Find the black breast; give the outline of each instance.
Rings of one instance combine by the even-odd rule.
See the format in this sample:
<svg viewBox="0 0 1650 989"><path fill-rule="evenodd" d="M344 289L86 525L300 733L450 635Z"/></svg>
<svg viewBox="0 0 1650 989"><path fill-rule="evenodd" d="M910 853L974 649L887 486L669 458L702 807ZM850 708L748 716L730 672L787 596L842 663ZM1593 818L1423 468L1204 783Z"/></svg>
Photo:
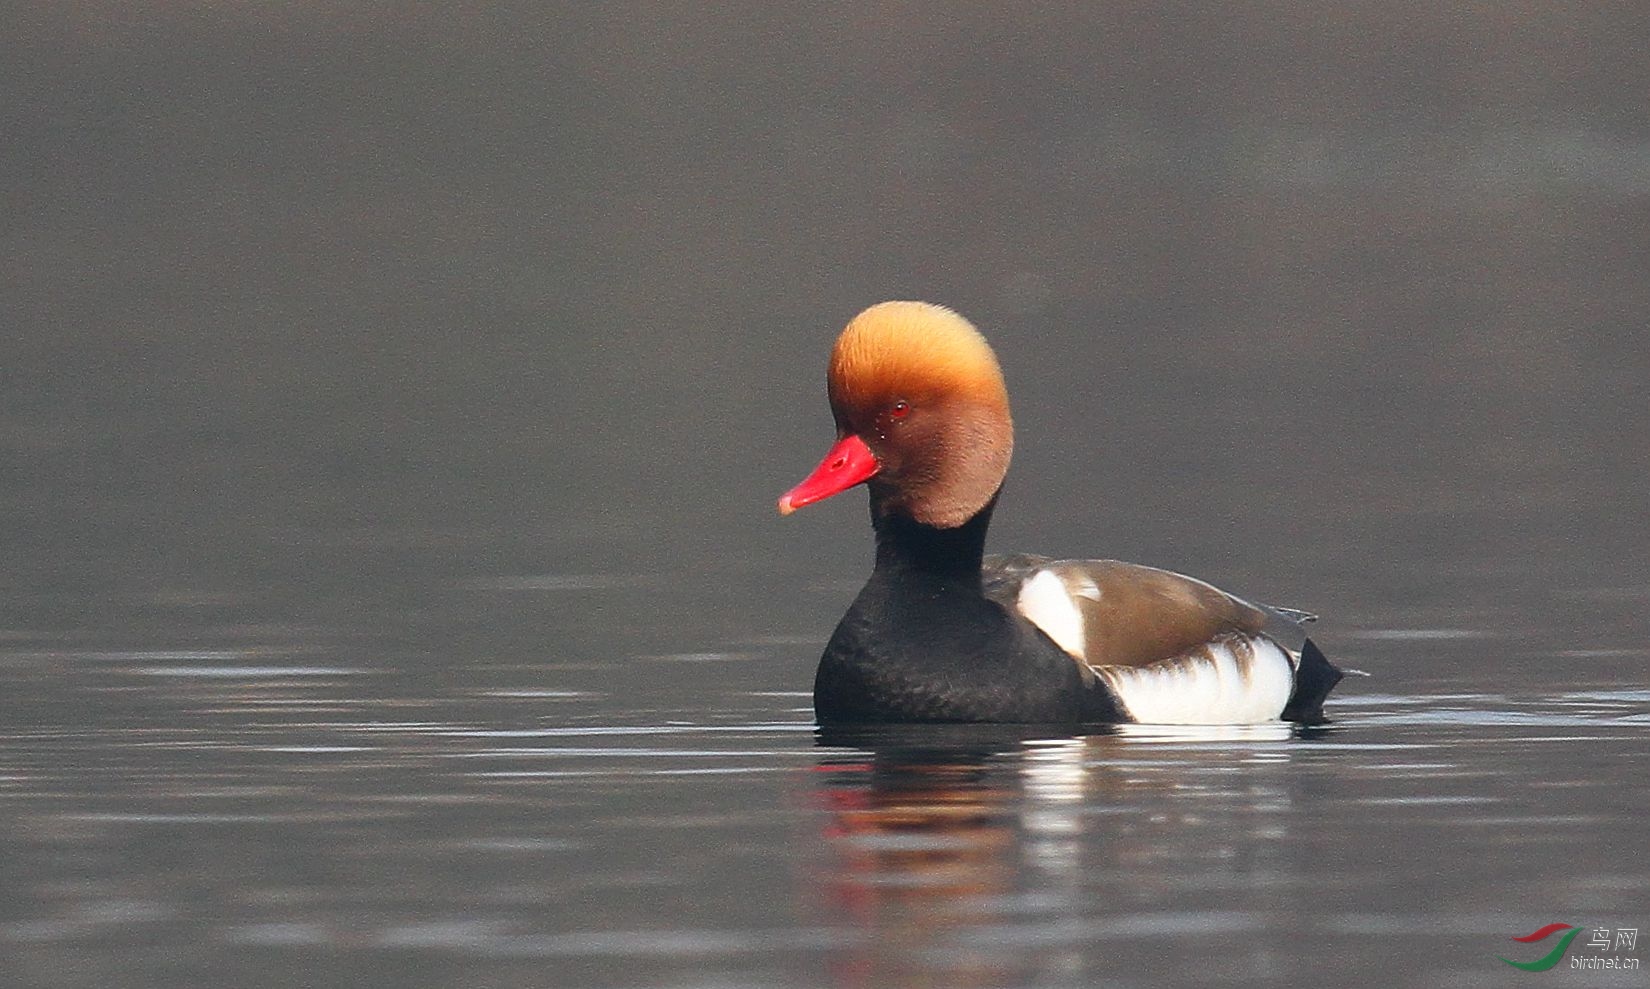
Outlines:
<svg viewBox="0 0 1650 989"><path fill-rule="evenodd" d="M1112 722L1126 719L1103 685L1085 683L1075 662L1032 625L982 595L978 583L920 580L892 581L875 574L837 627L822 658L815 681L815 710L820 723L871 722L968 722L1047 723Z"/></svg>

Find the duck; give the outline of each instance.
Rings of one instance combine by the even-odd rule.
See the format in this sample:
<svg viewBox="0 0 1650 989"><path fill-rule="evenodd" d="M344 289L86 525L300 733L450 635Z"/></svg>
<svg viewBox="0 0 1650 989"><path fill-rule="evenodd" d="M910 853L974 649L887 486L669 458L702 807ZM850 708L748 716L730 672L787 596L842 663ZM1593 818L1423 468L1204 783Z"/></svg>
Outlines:
<svg viewBox="0 0 1650 989"><path fill-rule="evenodd" d="M994 350L970 321L947 307L919 301L887 301L863 310L842 330L829 357L827 391L837 438L815 469L777 500L783 516L863 484L867 488L875 546L874 570L827 641L813 684L814 711L820 726L924 723L1240 725L1280 721L1321 724L1325 699L1343 675L1309 637L1295 650L1279 641L1315 617L1302 611L1256 604L1178 572L1113 560L1057 559L1033 554L985 555L986 536L1010 463L1014 441L1007 386Z"/></svg>

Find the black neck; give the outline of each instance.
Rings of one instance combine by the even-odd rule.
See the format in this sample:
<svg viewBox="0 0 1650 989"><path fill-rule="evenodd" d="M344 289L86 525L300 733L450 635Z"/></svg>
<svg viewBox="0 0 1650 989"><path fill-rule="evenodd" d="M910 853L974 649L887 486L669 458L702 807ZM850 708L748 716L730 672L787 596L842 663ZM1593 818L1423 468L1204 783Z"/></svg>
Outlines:
<svg viewBox="0 0 1650 989"><path fill-rule="evenodd" d="M876 538L876 569L877 573L900 572L916 572L935 577L964 580L976 585L980 582L985 539L996 500L995 495L978 513L961 526L947 529L925 525L897 512L879 512L876 503L872 504L872 520Z"/></svg>

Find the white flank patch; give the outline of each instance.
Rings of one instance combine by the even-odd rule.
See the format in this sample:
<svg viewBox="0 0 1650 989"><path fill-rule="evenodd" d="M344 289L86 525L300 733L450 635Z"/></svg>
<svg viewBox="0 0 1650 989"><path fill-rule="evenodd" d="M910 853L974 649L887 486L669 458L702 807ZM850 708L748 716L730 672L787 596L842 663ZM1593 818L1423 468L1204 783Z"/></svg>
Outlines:
<svg viewBox="0 0 1650 989"><path fill-rule="evenodd" d="M1294 663L1289 653L1269 639L1257 636L1240 640L1226 639L1211 643L1186 659L1161 662L1142 667L1102 666L1094 667L1137 722L1148 724L1251 724L1275 720L1280 716L1293 688ZM1254 652L1246 677L1234 651L1246 648Z"/></svg>
<svg viewBox="0 0 1650 989"><path fill-rule="evenodd" d="M1065 583L1055 572L1046 569L1038 571L1022 584L1016 602L1018 611L1064 650L1078 659L1085 659L1085 627L1084 620Z"/></svg>

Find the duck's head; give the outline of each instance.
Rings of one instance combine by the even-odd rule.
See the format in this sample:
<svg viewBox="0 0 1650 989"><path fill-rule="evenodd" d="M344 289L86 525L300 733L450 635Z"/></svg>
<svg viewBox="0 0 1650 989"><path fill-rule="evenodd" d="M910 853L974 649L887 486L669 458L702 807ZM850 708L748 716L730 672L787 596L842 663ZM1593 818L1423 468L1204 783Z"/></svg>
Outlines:
<svg viewBox="0 0 1650 989"><path fill-rule="evenodd" d="M852 319L835 344L828 372L828 393L839 437L815 471L778 500L781 514L868 482L876 512L901 514L926 525L949 529L963 525L989 504L1003 482L1012 452L1012 426L1005 384L996 357L983 337L965 318L948 309L923 302L891 301L873 306Z"/></svg>

